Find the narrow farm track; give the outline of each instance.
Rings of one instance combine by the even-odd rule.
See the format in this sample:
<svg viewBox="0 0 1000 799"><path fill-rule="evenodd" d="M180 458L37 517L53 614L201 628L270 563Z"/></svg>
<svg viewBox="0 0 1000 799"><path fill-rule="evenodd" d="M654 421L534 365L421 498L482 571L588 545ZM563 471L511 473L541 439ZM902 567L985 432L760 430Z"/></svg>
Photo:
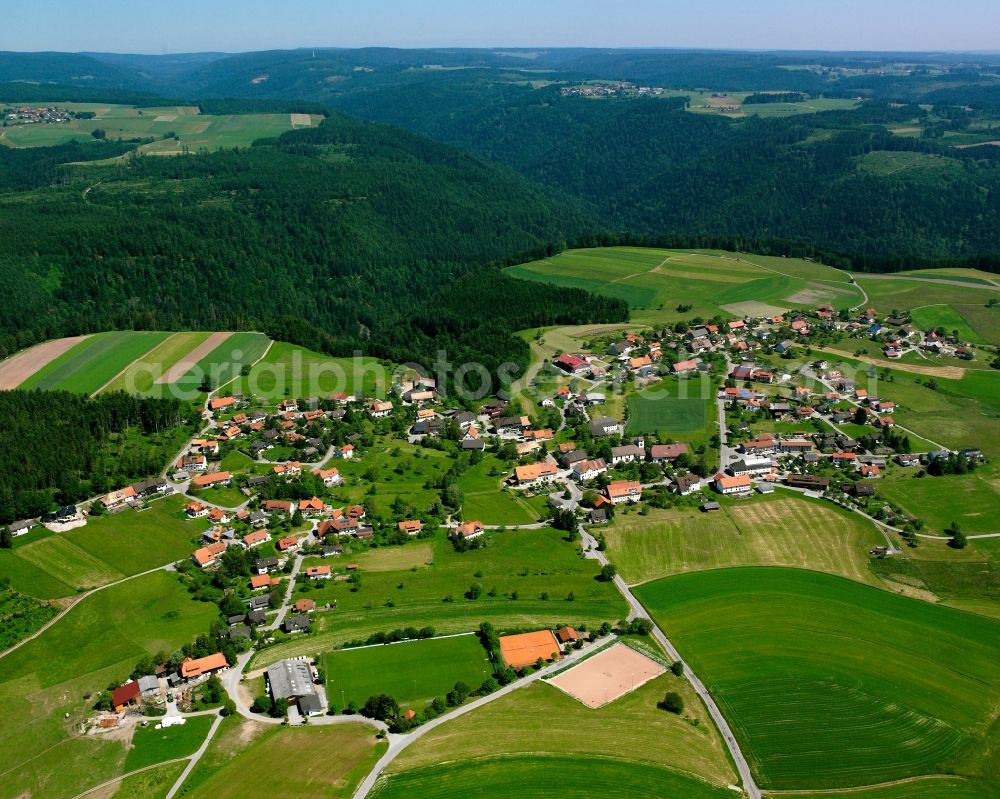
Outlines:
<svg viewBox="0 0 1000 799"><path fill-rule="evenodd" d="M684 674L704 704L720 733L740 776L744 790L749 799L762 799L762 792L756 783L747 761L729 725L706 687L690 668L670 641L645 609L632 593L629 587L620 575L616 575L613 582L630 606L629 618L643 618L649 621L652 626L652 635L673 660L682 662L684 666ZM597 542L581 524L579 528L586 556L595 559L603 566L609 564L605 554L597 548Z"/></svg>
<svg viewBox="0 0 1000 799"><path fill-rule="evenodd" d="M165 799L173 799L204 754L216 733L224 717L219 712L216 717L205 739L200 747L194 754L190 756L188 764L168 792Z"/></svg>
<svg viewBox="0 0 1000 799"><path fill-rule="evenodd" d="M93 793L112 786L130 777L168 765L183 762L189 759L188 757L182 757L165 761L140 768L104 782L90 788L84 792L77 795L71 799L83 799Z"/></svg>

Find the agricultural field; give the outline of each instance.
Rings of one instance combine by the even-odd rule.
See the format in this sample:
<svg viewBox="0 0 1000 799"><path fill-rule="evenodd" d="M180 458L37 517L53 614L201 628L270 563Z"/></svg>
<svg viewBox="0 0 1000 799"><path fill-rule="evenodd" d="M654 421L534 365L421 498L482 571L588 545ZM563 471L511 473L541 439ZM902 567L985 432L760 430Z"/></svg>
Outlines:
<svg viewBox="0 0 1000 799"><path fill-rule="evenodd" d="M715 388L714 384L694 378L687 380L669 378L661 383L654 384L651 388L629 395L627 399L628 411L627 434L633 435L665 433L669 434L702 433L714 426L715 418L714 400Z"/></svg>
<svg viewBox="0 0 1000 799"><path fill-rule="evenodd" d="M182 509L186 501L180 494L154 501L143 511L126 510L118 514L89 518L86 526L54 535L41 528L16 541L12 550L0 550L0 563L15 589L41 599L63 597L185 558L190 554L200 533L209 526L206 521L185 519Z"/></svg>
<svg viewBox="0 0 1000 799"><path fill-rule="evenodd" d="M438 635L476 630L482 621L491 621L500 632L572 624L597 625L623 617L627 607L612 585L597 580L597 563L583 558L578 544L566 541L563 533L547 528L533 530L488 532L488 547L458 553L443 532L397 549L401 553L417 547L414 558L402 561L402 568L388 569L382 561L377 569L366 567L366 559L380 560L384 554L379 550L325 561L334 567L335 578L301 593L321 605L336 602L336 609L313 617L314 633L259 652L249 668L256 668L286 657L331 649L342 643L367 638L371 633L405 627L433 626ZM475 582L482 586L482 594L474 601L464 595ZM356 582L348 582L347 563L358 563ZM427 544L433 545L432 557L428 558Z"/></svg>
<svg viewBox="0 0 1000 799"><path fill-rule="evenodd" d="M569 799L591 799L595 796L626 799L650 795L650 787L655 786L656 796L690 799L725 799L734 795L730 789L707 784L664 768L600 756L577 756L528 755L448 762L446 779L442 779L442 766L435 765L402 773L380 783L370 795L374 799L405 799L410 796L425 799L460 799L476 795L487 786L491 796L515 796L525 799L548 799L553 796Z"/></svg>
<svg viewBox="0 0 1000 799"><path fill-rule="evenodd" d="M631 769L653 768L668 785L672 779L693 780L692 789L709 791L737 781L720 738L689 683L667 672L607 705L593 710L544 681L525 687L435 729L406 749L389 767L390 776L377 796L397 796L412 779L422 784L426 770L454 759L454 753L461 742L462 760L495 797L509 795L502 787L507 782L490 767L495 763L523 762L528 768L533 764L577 762L572 771L581 777L562 781L563 786L589 785L586 775L591 768L625 776ZM684 700L684 716L667 713L656 707L667 691L677 691ZM464 780L452 775L450 765L448 784L466 785ZM632 795L648 796L649 785ZM610 795L626 795L618 789ZM688 796L682 793L661 795Z"/></svg>
<svg viewBox="0 0 1000 799"><path fill-rule="evenodd" d="M795 794L803 799L877 799L926 799L932 795L935 799L995 799L996 793L993 785L983 780L955 777L930 777L928 778L909 780L899 784L842 792L834 791L806 792Z"/></svg>
<svg viewBox="0 0 1000 799"><path fill-rule="evenodd" d="M18 718L18 735L0 739L0 763L5 795L60 798L75 795L122 773L128 752L122 742L101 737L70 735L70 731L87 715L97 693L113 681L123 681L141 655L163 649L172 651L205 631L218 612L212 604L193 602L175 575L159 571L98 592L82 600L46 632L0 660L0 713L6 718Z"/></svg>
<svg viewBox="0 0 1000 799"><path fill-rule="evenodd" d="M177 796L186 799L236 799L264 795L278 799L298 799L305 796L321 796L336 799L349 799L357 786L385 750L387 744L376 740L372 728L362 724L319 725L291 728L260 724L235 716L225 720L202 759L186 781Z"/></svg>
<svg viewBox="0 0 1000 799"><path fill-rule="evenodd" d="M206 353L196 352L201 358L187 369L182 375L177 372L167 376L173 378L172 382L184 395L193 396L198 394L198 387L206 376L214 387L219 388L225 387L227 393L240 393L235 385L243 370L258 361L268 352L271 342L265 334L250 332L239 332L227 336L213 349ZM189 356L185 356L184 362L188 363Z"/></svg>
<svg viewBox="0 0 1000 799"><path fill-rule="evenodd" d="M418 709L436 697L444 697L458 681L462 681L474 690L494 671L478 635L470 634L324 653L323 660L328 698L342 708L352 702L360 708L370 696L383 693L393 696L401 705L410 705Z"/></svg>
<svg viewBox="0 0 1000 799"><path fill-rule="evenodd" d="M586 289L602 295L623 299L630 305L634 324L656 324L699 316L740 316L750 313L777 313L794 308L808 308L827 302L838 308L860 304L863 298L844 272L811 261L706 251L689 252L625 247L567 251L541 261L510 267L504 271L512 277ZM690 310L676 310L680 304L693 306Z"/></svg>
<svg viewBox="0 0 1000 799"><path fill-rule="evenodd" d="M1000 307L986 308L987 302L1000 296L997 287L974 281L964 274L965 270L956 270L959 274L952 275L950 270L933 270L926 274L922 271L903 274L882 275L859 273L854 275L857 283L869 296L869 306L874 307L881 313L889 313L894 309L905 311L916 309L929 310L933 319L934 307L951 306L961 316L966 308L981 308L984 313L972 312L976 320L966 319L972 328L983 340L994 343L1000 342Z"/></svg>
<svg viewBox="0 0 1000 799"><path fill-rule="evenodd" d="M22 125L5 128L0 134L0 145L15 147L51 146L74 141L91 141L93 130L103 129L109 139L157 139L140 147L138 151L148 154L166 155L249 146L257 139L275 137L288 130L318 125L322 118L314 115L273 114L211 115L200 114L196 107L139 108L130 106L93 103L59 103L59 107L72 111L90 111L97 115L91 119L74 119L67 123Z"/></svg>
<svg viewBox="0 0 1000 799"><path fill-rule="evenodd" d="M96 334L88 337L43 366L20 384L19 388L46 390L64 390L77 393L90 394L97 392L133 363L169 337L169 333L124 331L116 331Z"/></svg>
<svg viewBox="0 0 1000 799"><path fill-rule="evenodd" d="M120 390L135 394L147 394L159 392L158 387L170 382L171 371L180 361L183 372L183 363L190 353L205 345L210 336L217 335L227 336L230 334L211 334L207 332L179 332L171 335L159 345L151 350L121 373L104 388L108 391Z"/></svg>
<svg viewBox="0 0 1000 799"><path fill-rule="evenodd" d="M226 389L234 393L253 394L275 404L288 397L326 396L331 393L342 392L363 396L385 396L390 384L390 369L372 357L335 358L317 353L298 346L282 342L275 342L262 360L252 368L247 376L239 377L238 369L234 374L238 378Z"/></svg>
<svg viewBox="0 0 1000 799"><path fill-rule="evenodd" d="M809 97L801 102L759 103L744 104L745 100L752 92L742 91L723 94L709 90L665 89L660 97L689 97L687 109L690 113L707 114L717 114L733 118L741 118L747 116L776 117L814 113L830 110L845 110L857 107L857 102L847 98ZM738 107L735 111L725 110L733 107Z"/></svg>
<svg viewBox="0 0 1000 799"><path fill-rule="evenodd" d="M650 507L648 515L620 514L600 530L606 538L609 557L627 582L635 584L678 573L751 565L785 566L812 569L876 585L868 566L868 550L886 542L871 523L822 501L809 499L786 491L741 502L723 502L723 509L709 514L692 509L661 510Z"/></svg>
<svg viewBox="0 0 1000 799"><path fill-rule="evenodd" d="M773 789L829 789L868 785L932 774L978 775L989 767L986 743L1000 692L1000 622L894 594L837 577L793 569L747 568L715 570L672 577L640 586L635 593L663 627L670 630L676 646L712 692L734 730L762 787Z"/></svg>
<svg viewBox="0 0 1000 799"><path fill-rule="evenodd" d="M927 330L933 328L939 328L949 332L956 331L961 340L974 344L983 344L988 343L978 331L974 330L966 319L953 305L929 305L911 310L911 317L914 325L921 330ZM996 315L998 331L1000 334L1000 311Z"/></svg>
<svg viewBox="0 0 1000 799"><path fill-rule="evenodd" d="M96 789L84 795L79 799L108 799L111 795L118 799L163 799L179 777L186 765L184 762L176 762L143 771L124 778L111 786Z"/></svg>

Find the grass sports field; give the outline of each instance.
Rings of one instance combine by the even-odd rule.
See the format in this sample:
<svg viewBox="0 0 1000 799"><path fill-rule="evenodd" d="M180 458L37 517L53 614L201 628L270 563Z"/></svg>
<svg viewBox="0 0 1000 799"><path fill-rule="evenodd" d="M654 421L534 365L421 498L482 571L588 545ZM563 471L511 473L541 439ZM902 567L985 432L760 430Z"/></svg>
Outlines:
<svg viewBox="0 0 1000 799"><path fill-rule="evenodd" d="M165 155L237 147L249 147L256 139L274 137L294 128L314 126L320 123L321 116L297 115L285 114L204 115L192 107L137 108L131 106L94 103L60 103L59 107L72 111L91 111L97 115L91 119L81 119L59 124L37 124L8 127L0 133L0 145L16 147L51 146L73 141L92 141L91 132L96 129L104 129L108 139L128 139L153 138L157 140L140 147L140 152ZM171 132L175 137L165 138Z"/></svg>
<svg viewBox="0 0 1000 799"><path fill-rule="evenodd" d="M947 773L977 775L984 766L984 744L1000 695L1000 622L892 594L837 577L793 569L723 569L677 576L640 586L636 592L712 692L735 731L762 787L777 789L825 789L874 784L923 775Z"/></svg>
<svg viewBox="0 0 1000 799"><path fill-rule="evenodd" d="M767 565L801 567L840 575L863 582L875 583L868 566L868 549L886 542L873 526L859 517L820 501L782 492L741 504L725 503L721 511L706 514L696 510L650 510L646 517L635 514L619 515L608 525L601 528L607 542L609 556L628 583L638 583L678 573L736 566Z"/></svg>
<svg viewBox="0 0 1000 799"><path fill-rule="evenodd" d="M551 757L566 761L577 759L583 771L593 758L606 757L624 767L646 765L696 777L721 787L737 780L716 729L688 683L667 672L605 706L593 710L545 682L529 685L437 728L406 749L390 766L391 784L404 777L455 759L456 747L461 747L463 759L485 768L494 758ZM684 717L666 713L655 706L667 691L677 691L685 701ZM504 796L508 793L497 789L488 795ZM648 788L637 795L648 796Z"/></svg>
<svg viewBox="0 0 1000 799"><path fill-rule="evenodd" d="M460 680L474 690L492 674L492 667L478 636L472 634L331 652L323 656L328 699L342 707L352 701L359 707L372 695L383 693L390 695L403 705L420 706L438 696L443 697Z"/></svg>
<svg viewBox="0 0 1000 799"><path fill-rule="evenodd" d="M746 313L777 313L794 307L812 307L825 301L839 308L859 304L863 298L844 272L809 261L711 251L679 251L624 247L566 251L549 259L508 268L505 272L512 277L586 289L602 295L624 299L632 309L632 320L639 324L669 321L696 316L741 316ZM675 309L680 304L691 304L692 308L683 312Z"/></svg>
<svg viewBox="0 0 1000 799"><path fill-rule="evenodd" d="M185 799L244 799L251 796L265 796L286 799L315 796L349 799L357 786L385 750L387 744L376 741L372 728L361 724L326 726L315 725L293 728L265 725L235 716L225 720L203 757L178 794Z"/></svg>
<svg viewBox="0 0 1000 799"><path fill-rule="evenodd" d="M100 389L136 360L168 338L169 333L121 331L96 334L89 337L48 363L24 381L19 387L28 389L61 390L87 394L93 393Z"/></svg>
<svg viewBox="0 0 1000 799"><path fill-rule="evenodd" d="M122 773L128 752L120 741L69 734L88 712L95 694L114 681L124 681L142 654L174 650L207 630L217 611L211 604L194 602L174 575L160 571L101 591L81 601L45 633L0 660L0 714L7 719L18 718L18 735L0 737L0 772L5 796L70 797Z"/></svg>
<svg viewBox="0 0 1000 799"><path fill-rule="evenodd" d="M309 655L370 634L410 626L433 626L438 634L474 631L483 620L492 622L500 631L585 624L596 625L621 618L627 607L613 586L597 580L597 564L582 557L578 544L565 541L563 533L547 528L537 530L488 532L489 544L483 549L457 553L443 534L402 546L400 553L417 546L415 558L398 562L399 568L388 569L383 561L375 568L365 566L369 559L382 559L381 551L345 556L331 563L337 575L346 575L346 563L358 562L358 584L335 578L300 595L315 599L318 605L337 601L336 610L314 616L314 633L258 652L250 669L290 656ZM483 586L478 600L467 599L464 594L474 582ZM427 543L434 548L428 563Z"/></svg>

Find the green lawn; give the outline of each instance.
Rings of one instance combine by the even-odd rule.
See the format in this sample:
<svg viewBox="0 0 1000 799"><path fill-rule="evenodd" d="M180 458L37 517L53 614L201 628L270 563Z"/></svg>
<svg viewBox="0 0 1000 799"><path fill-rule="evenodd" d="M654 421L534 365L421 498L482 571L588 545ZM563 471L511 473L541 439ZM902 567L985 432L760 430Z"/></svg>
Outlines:
<svg viewBox="0 0 1000 799"><path fill-rule="evenodd" d="M509 797L516 796L525 799L549 799L554 796L570 799L591 799L596 796L628 798L654 796L664 799L721 799L734 796L733 792L656 766L597 756L557 756L540 754L477 759L473 761L453 760L445 766L435 765L395 775L379 783L370 795L375 799L404 799L410 797L425 799L463 799L472 796Z"/></svg>
<svg viewBox="0 0 1000 799"><path fill-rule="evenodd" d="M315 615L315 632L261 652L254 658L254 667L299 654L312 654L348 641L365 638L375 631L431 625L440 634L473 630L486 619L502 630L553 627L562 624L597 624L622 618L627 606L612 585L597 581L597 563L583 558L578 544L565 541L564 534L547 528L489 533L488 547L459 554L441 532L431 539L397 548L382 548L361 556L346 555L329 563L342 575L348 562L359 562L360 587L354 592L350 583L336 579L301 595L314 598L318 605L336 601L335 611ZM417 555L398 564L380 562L376 568L366 567L366 558L382 558L383 551L404 554L413 547ZM464 595L473 583L479 583L484 591L478 600L467 600ZM427 555L426 543L433 544L433 557ZM566 601L572 591L573 601Z"/></svg>
<svg viewBox="0 0 1000 799"><path fill-rule="evenodd" d="M349 502L363 502L368 507L389 508L398 496L420 512L425 510L440 496L440 490L431 487L451 466L450 453L409 444L405 441L386 436L377 438L373 446L350 460L332 460L329 464L338 468L346 484L335 489L335 495Z"/></svg>
<svg viewBox="0 0 1000 799"><path fill-rule="evenodd" d="M96 694L110 683L124 681L141 655L162 650L173 651L207 630L218 611L212 604L194 602L174 575L160 572L105 589L83 600L43 634L0 660L0 713L5 718L18 718L18 736L0 736L0 772L3 776L4 795L60 798L75 795L94 785L123 773L127 750L120 742L98 737L70 734L88 713Z"/></svg>
<svg viewBox="0 0 1000 799"><path fill-rule="evenodd" d="M193 754L203 743L214 719L212 715L188 717L183 725L177 725L163 729L156 729L156 721L151 721L144 727L138 726L133 735L130 749L125 760L124 771L129 772L159 763Z"/></svg>
<svg viewBox="0 0 1000 799"><path fill-rule="evenodd" d="M293 728L266 726L235 716L225 720L203 757L177 795L186 799L244 799L248 797L265 796L275 799L300 799L314 796L349 799L357 786L385 750L386 744L376 739L371 728L361 724L326 726L314 725Z"/></svg>
<svg viewBox="0 0 1000 799"><path fill-rule="evenodd" d="M458 636L331 652L324 655L328 699L342 708L352 701L359 707L373 694L387 693L403 705L419 705L436 697L443 697L460 680L475 690L494 670L477 635Z"/></svg>
<svg viewBox="0 0 1000 799"><path fill-rule="evenodd" d="M693 398L663 397L656 399L636 393L628 398L629 415L628 424L628 434L680 433L704 430L706 423L706 405L708 400Z"/></svg>
<svg viewBox="0 0 1000 799"><path fill-rule="evenodd" d="M673 637L678 649L708 686L735 731L761 785L773 789L824 789L871 784L946 772L976 775L983 766L983 746L1000 694L1000 622L903 597L840 578L800 570L747 568L716 570L673 577L640 586L636 595Z"/></svg>
<svg viewBox="0 0 1000 799"><path fill-rule="evenodd" d="M467 470L457 481L463 493L463 518L471 520L480 520L485 524L508 525L531 524L548 515L547 495L544 490L538 497L527 497L521 492L501 490L501 483L510 474L511 469L492 454L487 454L480 462Z"/></svg>
<svg viewBox="0 0 1000 799"><path fill-rule="evenodd" d="M21 384L20 388L29 388L45 390L63 390L79 393L89 394L98 390L136 360L165 340L171 334L157 332L116 331L96 334L82 341L46 365Z"/></svg>
<svg viewBox="0 0 1000 799"><path fill-rule="evenodd" d="M248 376L237 379L227 390L236 393L251 393L274 403L288 397L326 396L331 393L343 392L366 396L385 396L389 386L389 370L374 358L334 358L283 342L275 342L264 359L251 370Z"/></svg>

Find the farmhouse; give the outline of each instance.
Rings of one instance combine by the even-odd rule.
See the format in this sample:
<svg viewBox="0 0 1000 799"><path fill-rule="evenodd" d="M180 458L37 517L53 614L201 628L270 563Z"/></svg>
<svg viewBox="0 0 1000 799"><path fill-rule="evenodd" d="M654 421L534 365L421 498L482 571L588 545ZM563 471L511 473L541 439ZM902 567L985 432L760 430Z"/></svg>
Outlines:
<svg viewBox="0 0 1000 799"><path fill-rule="evenodd" d="M393 404L388 401L376 401L371 404L369 408L369 413L372 418L384 418L390 415L393 410Z"/></svg>
<svg viewBox="0 0 1000 799"><path fill-rule="evenodd" d="M622 433L622 425L619 420L608 417L597 417L589 423L590 432L595 437L603 437Z"/></svg>
<svg viewBox="0 0 1000 799"><path fill-rule="evenodd" d="M131 486L126 487L126 488L111 492L105 495L98 500L104 507L107 511L115 511L123 508L125 505L136 497L135 489Z"/></svg>
<svg viewBox="0 0 1000 799"><path fill-rule="evenodd" d="M119 712L129 705L136 703L139 699L141 695L141 690L138 682L134 680L130 681L115 689L111 693L111 704L115 712Z"/></svg>
<svg viewBox="0 0 1000 799"><path fill-rule="evenodd" d="M728 495L747 496L752 490L752 483L751 479L748 475L736 476L728 476L721 474L717 474L713 483L715 490L724 495Z"/></svg>
<svg viewBox="0 0 1000 799"><path fill-rule="evenodd" d="M228 668L228 663L222 653L216 653L206 657L195 659L188 657L182 662L179 672L181 677L185 680L193 680L205 675L222 671Z"/></svg>
<svg viewBox="0 0 1000 799"><path fill-rule="evenodd" d="M652 446L650 452L652 460L657 463L670 462L674 461L682 455L688 454L689 448L688 443L676 443L672 444L657 444Z"/></svg>
<svg viewBox="0 0 1000 799"><path fill-rule="evenodd" d="M645 448L632 444L634 445L625 445L612 448L612 463L614 464L634 462L645 458Z"/></svg>
<svg viewBox="0 0 1000 799"><path fill-rule="evenodd" d="M399 522L397 526L399 531L411 535L417 535L423 530L423 522L419 520L408 520L406 521Z"/></svg>
<svg viewBox="0 0 1000 799"><path fill-rule="evenodd" d="M615 505L626 502L633 503L641 501L642 493L642 488L640 483L636 481L621 480L609 483L605 490L607 498Z"/></svg>
<svg viewBox="0 0 1000 799"><path fill-rule="evenodd" d="M293 502L284 500L268 500L262 503L262 510L266 513L279 513L291 516L293 513Z"/></svg>
<svg viewBox="0 0 1000 799"><path fill-rule="evenodd" d="M294 535L290 535L280 539L275 546L281 552L285 552L292 551L298 548L300 544L299 539Z"/></svg>
<svg viewBox="0 0 1000 799"><path fill-rule="evenodd" d="M468 521L460 524L453 530L452 536L456 538L461 538L468 540L478 537L484 533L485 528L481 521Z"/></svg>
<svg viewBox="0 0 1000 799"><path fill-rule="evenodd" d="M560 659L561 651L559 644L554 634L550 629L534 632L500 637L501 654L505 663L511 668L520 669L536 663L540 658L546 661Z"/></svg>
<svg viewBox="0 0 1000 799"><path fill-rule="evenodd" d="M297 615L286 618L282 625L282 629L286 634L291 634L308 631L311 623L309 617L305 615Z"/></svg>
<svg viewBox="0 0 1000 799"><path fill-rule="evenodd" d="M678 475L674 480L674 485L678 493L682 496L686 496L702 489L701 479L698 476L691 474Z"/></svg>
<svg viewBox="0 0 1000 799"><path fill-rule="evenodd" d="M319 565L317 566L311 566L306 568L306 576L313 579L331 579L332 575L331 567L327 565Z"/></svg>
<svg viewBox="0 0 1000 799"><path fill-rule="evenodd" d="M601 458L590 460L585 458L572 464L572 468L575 476L582 481L588 481L594 479L600 474L607 472L608 468L606 462Z"/></svg>
<svg viewBox="0 0 1000 799"><path fill-rule="evenodd" d="M677 362L673 366L673 372L677 375L689 374L697 369L699 363L697 359L690 359Z"/></svg>
<svg viewBox="0 0 1000 799"><path fill-rule="evenodd" d="M810 474L790 474L784 479L787 486L822 491L829 487L829 479Z"/></svg>
<svg viewBox="0 0 1000 799"><path fill-rule="evenodd" d="M235 407L236 403L235 397L230 396L224 397L212 398L209 402L209 410L213 412L223 411Z"/></svg>
<svg viewBox="0 0 1000 799"><path fill-rule="evenodd" d="M320 478L326 487L330 487L339 484L342 480L337 469L335 468L330 468L328 469L314 470L313 474Z"/></svg>
<svg viewBox="0 0 1000 799"><path fill-rule="evenodd" d="M551 482L557 476L558 470L556 464L548 459L537 463L524 465L515 467L515 479L518 485L525 486Z"/></svg>
<svg viewBox="0 0 1000 799"><path fill-rule="evenodd" d="M584 373L588 370L589 366L588 362L581 358L568 354L562 354L552 360L552 364L567 373L572 374L580 374Z"/></svg>
<svg viewBox="0 0 1000 799"><path fill-rule="evenodd" d="M220 485L229 485L232 480L232 474L227 471L224 471L195 476L192 480L192 485L196 488L205 488Z"/></svg>

